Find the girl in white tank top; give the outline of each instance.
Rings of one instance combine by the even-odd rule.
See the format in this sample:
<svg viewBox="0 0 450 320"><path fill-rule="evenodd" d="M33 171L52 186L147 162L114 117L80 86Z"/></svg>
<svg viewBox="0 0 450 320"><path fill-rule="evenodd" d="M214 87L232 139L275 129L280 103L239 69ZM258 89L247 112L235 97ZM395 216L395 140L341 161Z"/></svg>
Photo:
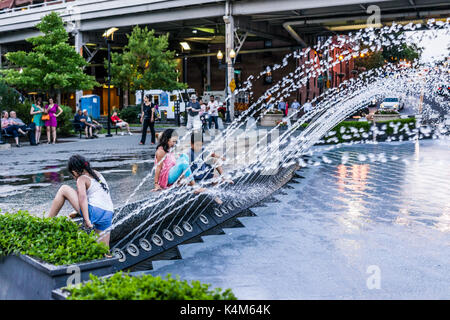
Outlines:
<svg viewBox="0 0 450 320"><path fill-rule="evenodd" d="M100 235L99 241L103 242L109 246L109 239L110 235L109 231L114 213L114 207L110 196L110 192L108 184L102 175L91 168L89 162L83 157L79 155L74 155L69 160L68 165L68 169L77 182L77 190L76 190L64 184L57 193L53 202L48 216L53 217L57 215L63 206L66 200L69 201L73 208L82 215L84 222L87 227L92 228Z"/></svg>

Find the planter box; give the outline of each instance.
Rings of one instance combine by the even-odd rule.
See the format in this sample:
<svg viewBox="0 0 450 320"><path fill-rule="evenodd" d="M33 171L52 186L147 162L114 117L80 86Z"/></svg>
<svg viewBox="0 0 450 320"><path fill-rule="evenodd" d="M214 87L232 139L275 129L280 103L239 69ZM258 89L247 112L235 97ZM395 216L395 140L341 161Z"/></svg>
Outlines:
<svg viewBox="0 0 450 320"><path fill-rule="evenodd" d="M89 279L89 274L93 274L99 276L104 276L113 272L113 265L118 261L117 257L92 261L70 265L58 266L46 263L25 255L9 255L0 258L0 300L48 300L52 299L52 290L67 286L67 282L74 278L75 269L79 268L81 281L85 281Z"/></svg>
<svg viewBox="0 0 450 320"><path fill-rule="evenodd" d="M400 119L400 114L374 114L374 120L375 122L384 121L396 120Z"/></svg>
<svg viewBox="0 0 450 320"><path fill-rule="evenodd" d="M265 114L261 119L260 121L260 125L263 126L276 126L278 121L280 121L283 119L284 115L285 114Z"/></svg>

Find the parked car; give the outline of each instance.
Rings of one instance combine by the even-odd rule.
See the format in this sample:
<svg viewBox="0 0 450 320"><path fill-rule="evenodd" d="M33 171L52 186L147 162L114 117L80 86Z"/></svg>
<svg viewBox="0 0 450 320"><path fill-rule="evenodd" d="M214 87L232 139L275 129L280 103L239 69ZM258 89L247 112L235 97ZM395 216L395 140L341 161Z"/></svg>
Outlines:
<svg viewBox="0 0 450 320"><path fill-rule="evenodd" d="M402 101L400 98L396 97L386 97L380 105L380 109L385 110L391 110L398 111L402 110L404 106Z"/></svg>

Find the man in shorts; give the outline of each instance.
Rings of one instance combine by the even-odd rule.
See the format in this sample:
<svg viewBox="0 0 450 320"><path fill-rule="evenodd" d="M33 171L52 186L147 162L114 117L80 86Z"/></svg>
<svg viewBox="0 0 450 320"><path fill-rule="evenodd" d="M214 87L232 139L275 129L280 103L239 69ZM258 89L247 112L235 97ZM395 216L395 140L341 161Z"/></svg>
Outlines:
<svg viewBox="0 0 450 320"><path fill-rule="evenodd" d="M117 113L118 112L114 111L112 117L111 115L111 120L112 124L120 128L121 130L124 126L127 130L129 135L132 135L131 130L130 132L129 124L118 117ZM122 133L121 131L121 135L124 135L123 131Z"/></svg>

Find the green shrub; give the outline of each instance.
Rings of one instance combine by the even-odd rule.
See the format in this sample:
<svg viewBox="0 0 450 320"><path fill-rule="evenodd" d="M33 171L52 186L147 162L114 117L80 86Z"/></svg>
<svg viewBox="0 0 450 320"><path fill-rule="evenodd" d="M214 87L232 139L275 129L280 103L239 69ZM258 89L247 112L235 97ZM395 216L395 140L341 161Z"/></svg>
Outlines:
<svg viewBox="0 0 450 320"><path fill-rule="evenodd" d="M119 112L118 113L120 118L129 123L135 123L133 124L140 123L138 115L141 113L141 107L140 105L138 106L129 106L125 108L124 108Z"/></svg>
<svg viewBox="0 0 450 320"><path fill-rule="evenodd" d="M7 85L7 84L0 80L0 109L1 111L6 110L10 111L9 110L11 106L14 106L20 103L19 96L19 95L16 90L15 90Z"/></svg>
<svg viewBox="0 0 450 320"><path fill-rule="evenodd" d="M331 130L336 133L334 135L325 137L324 139L326 143L340 143L354 141L360 141L366 139L362 137L362 133L369 133L373 123L365 121L343 121ZM394 129L388 124L391 123L395 124L400 122L400 128L405 124L409 125L411 130L415 128L415 118L407 118L405 119L389 120L376 122L378 129L384 125L387 127L384 135L388 136L392 136L394 133ZM361 135L359 138L353 137L350 139L344 139L342 135L349 135L349 128L353 127L359 131L362 127L364 131L358 133ZM339 142L333 141L326 142L330 139L333 139L335 136ZM345 132L341 134L341 130L342 126L346 128ZM398 133L398 135L402 135L404 133Z"/></svg>
<svg viewBox="0 0 450 320"><path fill-rule="evenodd" d="M210 291L208 284L203 284L198 281L192 281L190 285L187 281L180 281L178 277L174 279L169 275L164 279L150 275L144 275L137 277L133 277L129 275L119 272L108 278L99 278L93 275L89 275L91 280L73 287L64 288L71 294L67 299L74 300L236 300L236 298L230 289L223 291L220 287Z"/></svg>
<svg viewBox="0 0 450 320"><path fill-rule="evenodd" d="M59 134L64 136L71 135L73 131L73 126L71 120L73 120L74 116L74 114L71 107L67 106L61 105L62 110L63 108L63 113L57 118L58 124L58 132Z"/></svg>
<svg viewBox="0 0 450 320"><path fill-rule="evenodd" d="M51 264L58 265L70 264L104 258L104 255L109 251L105 244L97 242L97 236L94 231L89 234L79 229L77 225L67 217L46 218L42 218L31 215L25 211L18 211L17 213L9 214L11 213L0 214L0 255L19 254L29 255Z"/></svg>

